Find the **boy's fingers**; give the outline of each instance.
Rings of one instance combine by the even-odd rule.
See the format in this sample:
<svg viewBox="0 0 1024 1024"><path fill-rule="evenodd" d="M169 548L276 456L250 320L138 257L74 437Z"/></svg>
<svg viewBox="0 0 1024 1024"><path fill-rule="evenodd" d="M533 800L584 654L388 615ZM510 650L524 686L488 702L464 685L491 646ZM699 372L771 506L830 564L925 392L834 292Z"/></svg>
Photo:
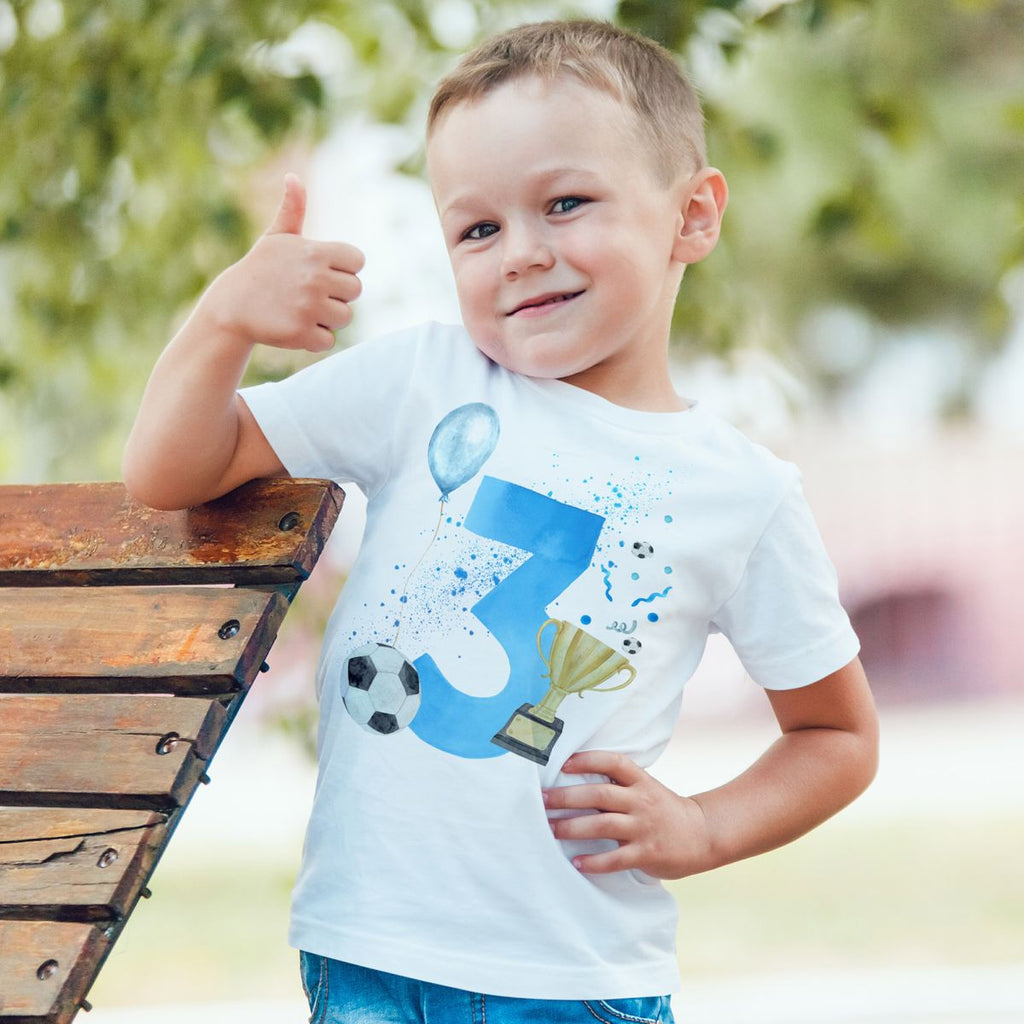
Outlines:
<svg viewBox="0 0 1024 1024"><path fill-rule="evenodd" d="M637 764L623 754L607 751L592 750L578 752L570 757L563 766L562 771L566 773L598 774L606 776L615 783L622 785L632 785L641 780L646 774Z"/></svg>
<svg viewBox="0 0 1024 1024"><path fill-rule="evenodd" d="M285 233L300 235L302 232L306 206L306 190L304 185L297 175L289 173L285 176L284 185L284 195L274 220L268 228L265 234L281 234Z"/></svg>
<svg viewBox="0 0 1024 1024"><path fill-rule="evenodd" d="M340 242L322 243L330 268L334 271L350 274L357 274L362 270L365 264L365 256L361 250L351 244Z"/></svg>
<svg viewBox="0 0 1024 1024"><path fill-rule="evenodd" d="M545 807L550 810L592 810L628 812L630 806L630 798L626 788L608 784L585 784L551 788L544 791L543 800Z"/></svg>
<svg viewBox="0 0 1024 1024"><path fill-rule="evenodd" d="M336 339L333 329L323 324L318 324L314 330L309 334L309 342L304 346L308 351L315 352L327 351L335 345Z"/></svg>
<svg viewBox="0 0 1024 1024"><path fill-rule="evenodd" d="M343 279L333 283L329 296L331 300L346 303L351 303L359 297L362 291L362 282L353 275L345 275Z"/></svg>
<svg viewBox="0 0 1024 1024"><path fill-rule="evenodd" d="M548 820L552 833L557 839L587 840L608 839L622 842L632 838L634 831L631 820L628 815L612 813L596 813Z"/></svg>
<svg viewBox="0 0 1024 1024"><path fill-rule="evenodd" d="M622 851L622 846L617 849L601 854L580 855L572 858L572 864L580 872L590 874L608 873L625 870L631 867Z"/></svg>

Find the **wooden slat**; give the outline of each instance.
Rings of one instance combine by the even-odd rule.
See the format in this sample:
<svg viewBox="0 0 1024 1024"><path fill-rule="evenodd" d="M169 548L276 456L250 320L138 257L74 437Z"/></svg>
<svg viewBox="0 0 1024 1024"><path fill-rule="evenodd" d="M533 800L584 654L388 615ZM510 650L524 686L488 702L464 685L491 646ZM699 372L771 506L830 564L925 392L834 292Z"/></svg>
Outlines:
<svg viewBox="0 0 1024 1024"><path fill-rule="evenodd" d="M88 921L122 918L130 912L167 837L167 815L149 811L46 808L0 808L0 918L35 918Z"/></svg>
<svg viewBox="0 0 1024 1024"><path fill-rule="evenodd" d="M188 799L222 735L227 717L224 707L216 701L159 695L119 696L74 694L38 696L0 695L0 805L132 807L146 809L181 805ZM158 753L161 737L179 737L164 753Z"/></svg>
<svg viewBox="0 0 1024 1024"><path fill-rule="evenodd" d="M0 1024L71 1024L252 680L270 649L293 594L315 565L337 517L344 494L328 481L256 481L209 505L174 513L152 511L130 500L121 484L0 487L0 684Z"/></svg>
<svg viewBox="0 0 1024 1024"><path fill-rule="evenodd" d="M180 512L153 511L129 498L122 484L68 484L0 487L0 586L92 585L205 582L279 583L301 581L308 576L334 524L343 500L343 492L334 484L319 480L276 479L253 481L215 501Z"/></svg>
<svg viewBox="0 0 1024 1024"><path fill-rule="evenodd" d="M56 690L119 692L229 693L249 684L260 669L289 606L286 596L272 590L194 586L190 587L74 588L11 588L0 591L0 693Z"/></svg>
<svg viewBox="0 0 1024 1024"><path fill-rule="evenodd" d="M0 921L0 1018L7 1024L29 1024L36 1021L47 1024L67 1024L87 992L99 963L105 954L110 940L100 928L89 924L27 921Z"/></svg>

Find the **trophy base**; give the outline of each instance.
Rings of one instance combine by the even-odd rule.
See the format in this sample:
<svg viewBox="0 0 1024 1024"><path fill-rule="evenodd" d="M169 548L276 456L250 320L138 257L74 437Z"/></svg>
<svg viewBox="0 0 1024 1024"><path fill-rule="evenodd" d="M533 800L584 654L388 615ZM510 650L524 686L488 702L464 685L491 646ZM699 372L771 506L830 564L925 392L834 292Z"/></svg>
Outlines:
<svg viewBox="0 0 1024 1024"><path fill-rule="evenodd" d="M532 714L533 705L523 704L510 718L506 725L492 739L493 743L536 763L542 765L547 764L554 745L561 734L563 726L562 720L556 717L551 723Z"/></svg>

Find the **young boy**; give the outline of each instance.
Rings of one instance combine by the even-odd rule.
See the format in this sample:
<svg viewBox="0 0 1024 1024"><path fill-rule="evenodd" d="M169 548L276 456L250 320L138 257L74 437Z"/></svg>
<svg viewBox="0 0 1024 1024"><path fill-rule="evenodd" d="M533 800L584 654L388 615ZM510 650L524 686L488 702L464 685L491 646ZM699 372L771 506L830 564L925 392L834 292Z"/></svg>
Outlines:
<svg viewBox="0 0 1024 1024"><path fill-rule="evenodd" d="M254 477L286 473L355 483L369 498L364 542L327 631L317 682L320 705L319 778L291 920L314 1021L672 1021L666 993L677 987L674 902L660 884L763 852L802 835L861 793L875 771L876 721L857 646L795 471L674 392L666 360L672 308L685 268L714 249L727 196L723 175L706 164L699 104L669 55L654 44L598 22L528 25L483 44L441 83L430 110L427 167L456 281L465 327L423 326L338 353L281 382L235 392L254 343L322 351L349 320L363 258L352 246L303 239L304 189L291 175L274 224L245 257L216 280L156 366L125 454L125 480L136 497L161 508L208 500ZM646 773L671 737L683 690L712 631L725 632L772 705L782 735L743 775L709 792L681 797Z"/></svg>

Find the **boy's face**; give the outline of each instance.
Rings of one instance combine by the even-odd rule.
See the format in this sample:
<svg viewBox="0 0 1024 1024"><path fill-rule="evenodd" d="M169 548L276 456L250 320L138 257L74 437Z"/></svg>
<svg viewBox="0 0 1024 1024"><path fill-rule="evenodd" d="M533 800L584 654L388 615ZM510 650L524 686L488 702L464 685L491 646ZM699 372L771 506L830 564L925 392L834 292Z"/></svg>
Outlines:
<svg viewBox="0 0 1024 1024"><path fill-rule="evenodd" d="M688 181L660 185L626 108L613 97L567 78L549 84L530 77L505 83L476 102L461 102L441 116L426 148L429 173L454 274L465 326L479 349L497 363L527 376L564 379L623 404L639 407L672 404L665 391L668 381L666 346L673 304L684 267L675 245L682 229Z"/></svg>

